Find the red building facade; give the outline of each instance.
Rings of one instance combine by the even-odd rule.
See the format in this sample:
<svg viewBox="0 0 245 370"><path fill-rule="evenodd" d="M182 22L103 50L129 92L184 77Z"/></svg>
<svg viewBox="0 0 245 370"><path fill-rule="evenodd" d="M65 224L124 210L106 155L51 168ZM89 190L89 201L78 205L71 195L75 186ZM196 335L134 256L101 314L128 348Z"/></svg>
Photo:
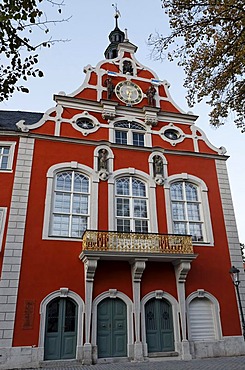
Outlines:
<svg viewBox="0 0 245 370"><path fill-rule="evenodd" d="M245 350L235 292L228 272L233 263L242 270L242 262L226 168L225 148L216 148L208 140L204 132L195 125L196 116L184 113L172 100L168 90L168 83L135 59L136 46L129 42L117 25L110 35L110 44L105 53L106 58L95 67L88 65L85 69L86 76L83 85L70 95L61 94L54 97L56 105L44 114L21 112L0 112L0 143L0 242L1 246L0 317L0 367L38 367L42 361L75 359L87 364L119 358L142 361L146 358L177 356L182 359L245 354Z"/></svg>

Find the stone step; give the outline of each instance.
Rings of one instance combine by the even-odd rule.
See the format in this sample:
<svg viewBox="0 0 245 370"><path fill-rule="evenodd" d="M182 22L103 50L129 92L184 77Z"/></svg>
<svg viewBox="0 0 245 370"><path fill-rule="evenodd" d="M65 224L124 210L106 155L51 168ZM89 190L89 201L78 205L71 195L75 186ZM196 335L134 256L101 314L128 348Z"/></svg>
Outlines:
<svg viewBox="0 0 245 370"><path fill-rule="evenodd" d="M75 359L71 359L73 360L53 360L41 361L40 363L40 367L43 368L51 368L51 367L55 368L64 367L62 368L76 367L76 366L78 367L82 365L83 364L79 361Z"/></svg>

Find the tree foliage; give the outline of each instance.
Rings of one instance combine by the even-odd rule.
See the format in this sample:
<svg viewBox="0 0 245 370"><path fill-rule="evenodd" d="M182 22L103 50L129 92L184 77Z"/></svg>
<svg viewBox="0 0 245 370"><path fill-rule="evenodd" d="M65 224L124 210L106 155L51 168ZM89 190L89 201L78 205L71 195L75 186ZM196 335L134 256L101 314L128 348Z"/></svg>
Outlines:
<svg viewBox="0 0 245 370"><path fill-rule="evenodd" d="M187 99L189 106L193 106L196 102L200 102L203 98L208 97L208 103L212 108L210 115L210 123L215 126L219 126L225 123L228 116L232 115L236 124L245 133L245 82L244 78L245 54L245 4L243 0L192 0L161 0L163 8L169 17L170 27L170 34L166 36L158 34L150 35L149 44L153 46L153 58L163 60L166 56L166 50L168 49L167 56L171 61L177 58L178 65L182 66L186 74L184 85L187 89Z"/></svg>
<svg viewBox="0 0 245 370"><path fill-rule="evenodd" d="M57 7L58 13L61 13L61 6L64 5L64 0L0 0L0 50L1 54L0 59L0 101L7 99L12 95L15 90L26 92L30 91L25 87L17 82L22 78L25 82L30 77L43 77L43 72L37 67L38 59L37 49L41 47L50 47L56 40L49 39L37 44L34 43L35 38L33 36L37 30L43 35L49 33L48 24L65 21L61 19L53 21L47 19L46 15L40 7L41 3L49 3L49 5Z"/></svg>

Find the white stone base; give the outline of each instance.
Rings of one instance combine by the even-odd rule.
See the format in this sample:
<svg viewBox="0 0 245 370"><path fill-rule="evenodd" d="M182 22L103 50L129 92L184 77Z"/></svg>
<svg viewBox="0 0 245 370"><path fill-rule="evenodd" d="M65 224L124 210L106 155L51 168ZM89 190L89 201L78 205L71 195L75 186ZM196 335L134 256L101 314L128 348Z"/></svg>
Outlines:
<svg viewBox="0 0 245 370"><path fill-rule="evenodd" d="M190 346L190 351L192 358L223 357L245 355L245 344L243 336L235 336L233 337L225 337L221 340L213 341L209 341L189 342ZM16 368L39 368L41 363L43 363L44 353L44 349L41 347L13 347L11 348L0 348L0 369L6 370ZM95 364L98 361L97 356L97 350L96 346L92 349L90 344L83 347L77 348L77 360L79 361L92 363L92 357ZM187 343L184 343L184 349L182 344L182 359L189 359ZM137 353L138 358L141 350L135 348L135 345L130 345L130 354L135 356L135 349ZM129 357L121 360L133 360L133 356ZM142 349L142 345L140 342L140 346ZM139 357L137 361L140 361Z"/></svg>
<svg viewBox="0 0 245 370"><path fill-rule="evenodd" d="M27 347L14 347L10 348L0 348L0 369L26 368L34 368L39 367L39 363L43 360L43 355L44 353L43 348Z"/></svg>
<svg viewBox="0 0 245 370"><path fill-rule="evenodd" d="M245 344L243 336L235 336L233 337L225 337L221 340L211 341L198 341L194 342L190 341L190 351L193 358L221 357L237 356L241 355L245 355Z"/></svg>

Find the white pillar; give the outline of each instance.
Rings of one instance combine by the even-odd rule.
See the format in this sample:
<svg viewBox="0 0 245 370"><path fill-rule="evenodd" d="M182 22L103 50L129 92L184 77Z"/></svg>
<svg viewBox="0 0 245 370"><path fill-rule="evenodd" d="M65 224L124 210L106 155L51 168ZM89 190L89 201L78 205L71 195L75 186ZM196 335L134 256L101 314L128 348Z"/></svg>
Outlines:
<svg viewBox="0 0 245 370"><path fill-rule="evenodd" d="M90 338L91 336L91 327L92 305L92 301L93 287L94 277L97 266L98 257L88 257L84 256L82 260L84 264L85 280L85 336L84 351L83 364L88 365L92 364L92 347Z"/></svg>
<svg viewBox="0 0 245 370"><path fill-rule="evenodd" d="M134 320L135 332L134 355L134 360L138 361L142 361L143 359L143 347L140 336L140 296L141 280L146 264L147 259L135 259L131 262L132 268L131 267L132 278L133 290L134 312Z"/></svg>
<svg viewBox="0 0 245 370"><path fill-rule="evenodd" d="M191 265L190 261L182 260L178 260L174 262L173 263L173 264L175 268L175 272L177 288L179 305L180 305L180 319L181 323L182 341L182 358L185 360L191 359L192 357L190 353L189 342L187 339L186 322L186 314L185 291L185 284L187 275L191 267Z"/></svg>

